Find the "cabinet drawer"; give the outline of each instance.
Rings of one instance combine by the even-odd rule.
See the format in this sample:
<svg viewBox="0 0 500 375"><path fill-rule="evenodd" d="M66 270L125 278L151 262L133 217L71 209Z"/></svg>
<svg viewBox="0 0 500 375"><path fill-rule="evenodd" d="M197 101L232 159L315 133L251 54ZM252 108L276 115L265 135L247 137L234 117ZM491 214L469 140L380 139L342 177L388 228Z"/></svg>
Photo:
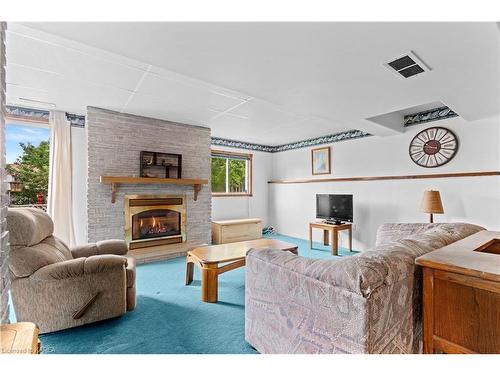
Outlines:
<svg viewBox="0 0 500 375"><path fill-rule="evenodd" d="M240 220L216 221L212 222L212 244L220 244L238 242L262 238L262 224L261 220L255 219L244 219Z"/></svg>
<svg viewBox="0 0 500 375"><path fill-rule="evenodd" d="M224 226L223 225L221 229L223 242L235 242L249 240L253 239L257 239L261 237L261 227L260 223L250 223L248 224L244 224Z"/></svg>

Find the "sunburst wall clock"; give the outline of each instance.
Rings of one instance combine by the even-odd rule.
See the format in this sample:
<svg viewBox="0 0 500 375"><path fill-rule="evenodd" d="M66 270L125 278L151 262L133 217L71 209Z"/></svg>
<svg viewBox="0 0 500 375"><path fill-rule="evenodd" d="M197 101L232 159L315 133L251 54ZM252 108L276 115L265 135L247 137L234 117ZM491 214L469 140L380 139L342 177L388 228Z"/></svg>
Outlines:
<svg viewBox="0 0 500 375"><path fill-rule="evenodd" d="M411 140L409 147L409 153L412 160L418 165L427 168L433 168L441 166L449 162L457 153L459 144L457 136L449 129L441 127L431 127L420 132Z"/></svg>

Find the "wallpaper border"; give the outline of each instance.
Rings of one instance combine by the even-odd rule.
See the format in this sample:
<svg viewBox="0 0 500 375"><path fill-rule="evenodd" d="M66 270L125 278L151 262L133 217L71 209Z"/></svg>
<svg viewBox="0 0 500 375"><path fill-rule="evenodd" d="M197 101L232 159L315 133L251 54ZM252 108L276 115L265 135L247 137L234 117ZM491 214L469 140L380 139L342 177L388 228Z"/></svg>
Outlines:
<svg viewBox="0 0 500 375"><path fill-rule="evenodd" d="M358 130L355 129L347 131L333 134L309 139L275 146L264 145L246 142L215 137L212 137L212 145L243 149L273 153L280 152L302 148L325 144L366 137L371 135L371 134Z"/></svg>
<svg viewBox="0 0 500 375"><path fill-rule="evenodd" d="M15 106L6 106L6 114L11 116L15 118L24 119L31 119L35 121L45 122L49 122L49 111L45 110L28 108ZM71 122L71 126L84 128L85 124L85 116L81 115L73 114L66 112L66 116L67 120Z"/></svg>
<svg viewBox="0 0 500 375"><path fill-rule="evenodd" d="M446 106L441 107L408 115L404 116L403 124L405 128L406 127L440 120L459 116L453 110Z"/></svg>
<svg viewBox="0 0 500 375"><path fill-rule="evenodd" d="M355 129L337 133L279 145L266 145L217 137L211 137L211 145L265 152L274 153L325 144L332 143L371 136L371 134ZM404 116L403 126L406 127L459 116L447 106L438 108ZM44 110L13 106L6 106L6 114L13 117L26 118L47 122L49 118L49 111ZM70 122L72 126L79 127L85 127L85 116L70 113L66 113L66 117Z"/></svg>

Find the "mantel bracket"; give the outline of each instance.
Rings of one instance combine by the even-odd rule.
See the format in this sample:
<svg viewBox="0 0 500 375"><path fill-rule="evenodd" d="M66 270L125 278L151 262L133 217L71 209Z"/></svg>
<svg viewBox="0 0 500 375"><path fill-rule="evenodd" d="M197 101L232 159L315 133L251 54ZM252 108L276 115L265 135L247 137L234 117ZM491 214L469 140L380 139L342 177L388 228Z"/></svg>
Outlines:
<svg viewBox="0 0 500 375"><path fill-rule="evenodd" d="M193 195L194 201L197 201L199 191L201 191L202 187L202 185L200 184L195 184L193 185L194 193L194 197Z"/></svg>
<svg viewBox="0 0 500 375"><path fill-rule="evenodd" d="M112 183L111 186L111 201L113 204L117 201L116 200L117 184L116 183Z"/></svg>

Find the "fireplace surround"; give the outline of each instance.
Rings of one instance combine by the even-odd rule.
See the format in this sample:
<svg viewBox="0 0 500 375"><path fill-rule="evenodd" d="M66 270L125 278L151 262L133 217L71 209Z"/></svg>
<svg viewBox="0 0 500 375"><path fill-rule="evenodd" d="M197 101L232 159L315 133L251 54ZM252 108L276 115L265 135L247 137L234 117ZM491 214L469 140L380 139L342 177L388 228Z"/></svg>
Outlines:
<svg viewBox="0 0 500 375"><path fill-rule="evenodd" d="M185 205L186 195L126 195L124 204L125 226L125 238L130 250L147 247L182 243L186 241L186 209Z"/></svg>
<svg viewBox="0 0 500 375"><path fill-rule="evenodd" d="M154 195L165 194L186 196L184 203L186 213L185 242L168 245L139 248L130 252L138 263L143 263L185 255L187 250L210 243L211 237L211 208L212 202L210 184L206 185L198 192L196 201L193 184L186 185L157 183L141 183L137 182L119 183L115 192L115 202L112 203L113 194L110 185L101 183L100 176L117 176L140 177L139 159L141 150L153 150L178 154L182 154L182 179L210 179L210 129L202 127L149 118L92 107L87 107L86 125L88 165L87 190L87 242L95 242L111 238L125 239L125 195Z"/></svg>

